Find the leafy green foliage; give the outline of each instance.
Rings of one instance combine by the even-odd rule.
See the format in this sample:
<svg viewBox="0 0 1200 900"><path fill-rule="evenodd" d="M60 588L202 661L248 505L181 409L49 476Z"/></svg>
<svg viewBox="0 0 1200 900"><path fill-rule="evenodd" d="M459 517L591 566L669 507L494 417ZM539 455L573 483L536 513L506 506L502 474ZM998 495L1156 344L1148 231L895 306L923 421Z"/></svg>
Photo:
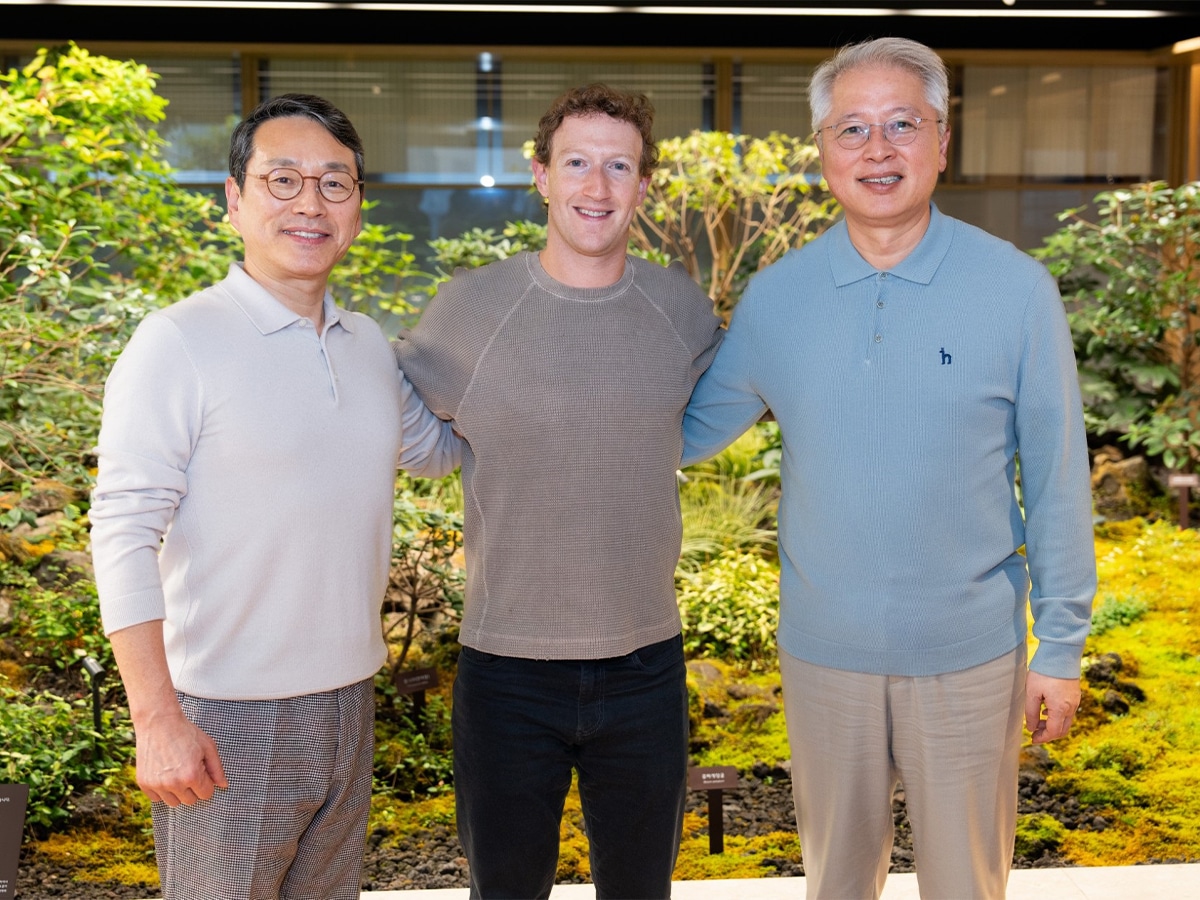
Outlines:
<svg viewBox="0 0 1200 900"><path fill-rule="evenodd" d="M633 233L635 247L683 262L690 275L707 290L717 311L727 319L750 275L780 258L787 250L807 243L832 223L838 207L823 181L809 171L819 158L816 148L808 141L773 132L764 139L718 131L693 131L687 136L659 141L661 167L652 176L645 205L639 210Z"/></svg>
<svg viewBox="0 0 1200 900"><path fill-rule="evenodd" d="M1149 611L1149 604L1133 595L1122 597L1108 595L1093 609L1090 634L1098 637L1116 627L1129 625L1136 621Z"/></svg>
<svg viewBox="0 0 1200 900"><path fill-rule="evenodd" d="M378 793L410 799L423 795L437 794L450 790L453 780L450 715L448 705L437 695L429 698L420 716L396 716L389 710L382 711L376 725L376 741L374 761L374 790Z"/></svg>
<svg viewBox="0 0 1200 900"><path fill-rule="evenodd" d="M412 315L417 309L412 296L425 294L432 279L416 267L414 254L406 248L413 237L378 224L364 223L362 231L348 249L343 261L331 272L328 289L342 306L378 318L380 312L400 316ZM364 211L369 211L373 204L364 204Z"/></svg>
<svg viewBox="0 0 1200 900"><path fill-rule="evenodd" d="M678 571L676 578L685 652L690 656L709 656L749 663L752 669L775 657L775 633L778 622L778 570L775 564L756 554L740 551L727 551L695 572Z"/></svg>
<svg viewBox="0 0 1200 900"><path fill-rule="evenodd" d="M459 515L418 504L408 493L398 493L394 506L393 546L390 578L383 605L384 635L389 649L388 670L393 678L403 668L415 639L436 640L439 633L458 628L464 601L465 573L454 557L462 546L462 521Z"/></svg>
<svg viewBox="0 0 1200 900"><path fill-rule="evenodd" d="M68 700L48 692L27 693L13 689L0 679L0 732L5 736L0 745L0 782L28 784L30 791L26 814L27 827L45 832L65 820L70 814L71 800L81 786L101 783L119 769L131 755L130 735L107 730L102 734L94 733L91 707L84 699ZM105 722L111 725L111 714L105 714Z"/></svg>
<svg viewBox="0 0 1200 900"><path fill-rule="evenodd" d="M1035 252L1059 279L1069 310L1089 431L1095 434L1117 433L1174 469L1192 469L1200 458L1200 182L1172 188L1160 181L1097 194L1092 222L1078 209L1068 210L1059 217L1069 222Z"/></svg>
<svg viewBox="0 0 1200 900"><path fill-rule="evenodd" d="M0 485L51 474L78 486L88 483L89 452L98 426L100 385L129 334L147 308L184 295L224 272L232 233L221 222L221 212L208 198L177 188L161 156L164 145L150 125L162 119L165 101L154 95L154 76L143 66L92 55L72 44L54 51L40 51L25 69L0 74L0 195Z"/></svg>
<svg viewBox="0 0 1200 900"><path fill-rule="evenodd" d="M707 562L731 549L752 552L769 559L775 555L775 514L777 499L775 492L760 483L726 476L711 478L694 478L680 486L680 501L683 518L683 537L679 567L686 571L697 571Z"/></svg>
<svg viewBox="0 0 1200 900"><path fill-rule="evenodd" d="M437 238L428 242L435 252L434 257L437 269L434 279L435 284L449 279L458 268L470 269L508 258L522 251L539 251L545 247L546 237L546 225L527 220L507 223L501 234L497 235L494 229L475 228L456 238Z"/></svg>
<svg viewBox="0 0 1200 900"><path fill-rule="evenodd" d="M103 633L95 584L89 579L81 578L69 583L65 580L52 588L43 587L29 574L16 565L0 562L0 589L10 601L10 619L3 627L2 635L10 645L19 649L31 674L42 671L63 673L77 671L82 658L90 656L107 669L114 669L110 645Z"/></svg>
<svg viewBox="0 0 1200 900"><path fill-rule="evenodd" d="M1016 827L1015 856L1026 858L1038 858L1048 851L1055 851L1061 843L1066 831L1065 827L1052 816L1047 813L1036 813L1018 816Z"/></svg>
<svg viewBox="0 0 1200 900"><path fill-rule="evenodd" d="M776 515L779 495L777 463L773 473L766 468L765 456L777 443L778 429L774 423L762 423L751 428L716 456L686 468L680 488L680 501L683 524L683 536L679 569L694 572L729 549L752 552L769 559L776 558Z"/></svg>

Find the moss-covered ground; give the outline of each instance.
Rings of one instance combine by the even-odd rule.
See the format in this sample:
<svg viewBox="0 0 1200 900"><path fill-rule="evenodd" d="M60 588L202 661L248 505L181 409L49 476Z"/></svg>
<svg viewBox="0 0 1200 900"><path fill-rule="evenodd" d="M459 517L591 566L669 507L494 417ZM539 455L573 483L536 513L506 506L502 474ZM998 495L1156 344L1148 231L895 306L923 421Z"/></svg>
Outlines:
<svg viewBox="0 0 1200 900"><path fill-rule="evenodd" d="M1048 789L1075 798L1091 817L1086 827L1065 827L1045 813L1022 817L1018 841L1029 846L1050 846L1072 863L1091 866L1200 859L1200 617L1200 532L1135 520L1099 526L1095 539L1100 581L1095 607L1095 628L1086 648L1083 708L1070 736L1049 746ZM746 772L757 763L776 764L789 758L776 670L772 663L752 669L707 659L693 662L689 683L693 730L692 759L696 765L732 765ZM58 834L26 850L74 866L76 879L156 884L147 809L129 779L113 786L120 799L120 825ZM800 848L794 833L786 830L749 839L726 834L724 854L709 855L707 816L703 810L688 813L675 877L682 879L757 877L771 871L766 859L799 859ZM401 845L434 825L453 827L453 796L448 792L421 799L376 796L370 829L383 841ZM582 880L588 876L587 848L577 794L572 789L563 823L559 880Z"/></svg>

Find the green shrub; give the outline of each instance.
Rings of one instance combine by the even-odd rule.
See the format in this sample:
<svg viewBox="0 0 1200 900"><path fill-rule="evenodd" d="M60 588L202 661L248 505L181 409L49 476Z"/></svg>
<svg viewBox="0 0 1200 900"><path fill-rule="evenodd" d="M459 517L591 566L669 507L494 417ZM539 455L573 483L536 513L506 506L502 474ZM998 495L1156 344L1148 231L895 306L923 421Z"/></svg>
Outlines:
<svg viewBox="0 0 1200 900"><path fill-rule="evenodd" d="M822 179L808 171L818 163L818 151L811 141L774 132L763 138L718 131L695 131L685 136L659 141L660 165L651 178L645 205L639 208L633 231L634 246L655 257L680 260L691 276L707 291L717 312L727 320L750 276L793 248L800 247L832 225L839 207Z"/></svg>
<svg viewBox="0 0 1200 900"><path fill-rule="evenodd" d="M684 571L693 571L727 551L753 552L765 558L772 558L776 551L775 512L778 500L773 490L759 483L722 476L712 478L693 478L681 486L680 497L683 525L683 535L679 568Z"/></svg>
<svg viewBox="0 0 1200 900"><path fill-rule="evenodd" d="M1093 609L1091 623L1091 636L1100 636L1116 627L1130 625L1148 612L1150 608L1146 602L1132 595L1121 597L1108 595Z"/></svg>
<svg viewBox="0 0 1200 900"><path fill-rule="evenodd" d="M393 708L383 710L376 723L376 742L374 760L374 789L376 793L408 799L452 790L453 767L449 708L441 696L435 695L428 698L418 722L410 715L396 715ZM377 678L376 682L383 696L393 692Z"/></svg>
<svg viewBox="0 0 1200 900"><path fill-rule="evenodd" d="M92 709L86 699L68 700L48 692L26 694L0 682L0 734L5 735L0 745L0 781L28 785L30 790L25 822L34 830L45 832L69 818L72 797L114 775L129 758L132 744L128 734L109 731L95 734ZM111 716L106 713L102 722L111 726Z"/></svg>
<svg viewBox="0 0 1200 900"><path fill-rule="evenodd" d="M455 558L463 542L461 516L419 503L417 498L407 492L400 492L395 499L392 556L389 580L382 607L384 635L389 651L387 671L393 679L404 666L415 643L421 642L428 651L448 629L457 632L464 603L465 573Z"/></svg>
<svg viewBox="0 0 1200 900"><path fill-rule="evenodd" d="M1193 469L1200 461L1200 243L1200 181L1173 188L1163 182L1151 182L1096 194L1089 220L1080 209L1069 209L1059 216L1069 223L1046 239L1043 247L1034 252L1059 279L1068 307L1089 431L1097 435L1120 434L1128 443L1162 459L1168 468Z"/></svg>
<svg viewBox="0 0 1200 900"><path fill-rule="evenodd" d="M711 656L732 661L747 662L754 668L775 658L775 634L778 622L778 568L757 554L739 551L727 551L695 572L680 571L676 577L685 651L690 656Z"/></svg>
<svg viewBox="0 0 1200 900"><path fill-rule="evenodd" d="M12 563L0 562L0 588L10 602L10 619L0 630L10 647L19 648L26 670L35 676L39 671L65 673L77 671L83 657L91 656L106 669L115 671L110 645L103 633L95 584L89 579L72 580L67 576L54 588L43 587L25 568Z"/></svg>
<svg viewBox="0 0 1200 900"><path fill-rule="evenodd" d="M1018 816L1016 828L1016 838L1014 852L1015 856L1030 859L1036 859L1048 851L1054 851L1059 847L1066 832L1065 827L1051 815L1044 812Z"/></svg>
<svg viewBox="0 0 1200 900"><path fill-rule="evenodd" d="M154 95L155 78L145 66L94 56L72 44L59 49L39 51L25 69L0 74L0 180L5 186L0 208L0 354L4 359L4 378L0 385L0 487L48 475L78 487L89 484L90 452L98 428L101 385L115 357L146 309L184 295L225 272L233 230L222 224L222 210L207 197L178 188L162 156L164 144L152 126L163 119L165 100Z"/></svg>
<svg viewBox="0 0 1200 900"><path fill-rule="evenodd" d="M493 229L475 228L455 238L437 238L428 242L434 251L437 270L434 280L438 283L449 279L457 268L474 268L513 256L522 251L539 251L545 247L546 237L546 225L528 220L507 223L499 236Z"/></svg>

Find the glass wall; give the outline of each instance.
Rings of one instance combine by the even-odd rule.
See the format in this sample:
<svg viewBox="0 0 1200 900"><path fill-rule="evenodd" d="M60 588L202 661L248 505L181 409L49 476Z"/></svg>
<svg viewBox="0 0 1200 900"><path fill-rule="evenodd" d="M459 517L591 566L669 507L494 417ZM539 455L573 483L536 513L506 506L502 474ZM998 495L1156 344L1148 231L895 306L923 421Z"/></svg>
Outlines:
<svg viewBox="0 0 1200 900"><path fill-rule="evenodd" d="M138 58L138 62L145 64L158 76L157 93L169 101L165 120L159 127L160 134L169 142L166 157L182 181L189 183L222 183L228 173L229 140L233 129L241 117L241 65L238 56L215 57L157 58Z"/></svg>
<svg viewBox="0 0 1200 900"><path fill-rule="evenodd" d="M733 86L734 98L734 119L733 130L738 133L763 137L774 131L794 137L803 137L811 133L808 87L814 66L803 65L767 64L745 63L736 67Z"/></svg>
<svg viewBox="0 0 1200 900"><path fill-rule="evenodd" d="M474 227L501 229L507 221L542 216L540 199L530 191L529 165L523 149L552 99L568 87L598 80L647 93L657 108L655 134L661 138L712 127L717 100L713 61L623 61L531 58L467 52L439 59L266 56L253 59L259 97L294 91L321 93L348 113L365 140L369 199L378 204L367 215L414 235L412 250L423 257L430 237L457 235ZM944 210L1029 249L1057 227L1057 212L1085 203L1106 186L1165 177L1166 73L1151 66L967 65L955 68L951 163L936 197ZM229 56L140 59L161 75L159 90L170 102L161 132L171 141L169 158L186 184L217 186L224 180L229 133L242 112L241 58ZM733 130L758 136L774 131L802 137L811 131L807 93L813 65L749 60L731 63Z"/></svg>
<svg viewBox="0 0 1200 900"><path fill-rule="evenodd" d="M1145 67L1064 67L966 66L962 71L958 180L975 181L1004 178L1026 181L1064 181L1135 182L1154 176L1156 98L1160 83L1156 69Z"/></svg>
<svg viewBox="0 0 1200 900"><path fill-rule="evenodd" d="M369 178L384 182L431 184L462 182L479 168L475 65L472 59L436 61L410 60L318 60L285 57L268 59L259 68L259 95L265 98L291 92L307 92L322 95L348 115L363 139Z"/></svg>

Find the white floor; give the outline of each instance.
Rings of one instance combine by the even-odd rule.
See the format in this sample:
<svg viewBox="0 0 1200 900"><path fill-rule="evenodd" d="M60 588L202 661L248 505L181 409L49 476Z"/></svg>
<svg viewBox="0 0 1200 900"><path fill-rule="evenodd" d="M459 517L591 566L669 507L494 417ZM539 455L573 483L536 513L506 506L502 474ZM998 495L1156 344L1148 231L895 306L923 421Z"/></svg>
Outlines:
<svg viewBox="0 0 1200 900"><path fill-rule="evenodd" d="M1200 897L1200 864L1120 867L1014 870L1010 876L1006 900L1183 900ZM722 880L675 882L672 900L803 900L804 878L764 878L747 880ZM372 900L467 900L469 892L464 888L452 889L371 892L361 895ZM889 875L882 900L919 900L915 874ZM559 885L551 892L551 900L595 900L592 885Z"/></svg>

